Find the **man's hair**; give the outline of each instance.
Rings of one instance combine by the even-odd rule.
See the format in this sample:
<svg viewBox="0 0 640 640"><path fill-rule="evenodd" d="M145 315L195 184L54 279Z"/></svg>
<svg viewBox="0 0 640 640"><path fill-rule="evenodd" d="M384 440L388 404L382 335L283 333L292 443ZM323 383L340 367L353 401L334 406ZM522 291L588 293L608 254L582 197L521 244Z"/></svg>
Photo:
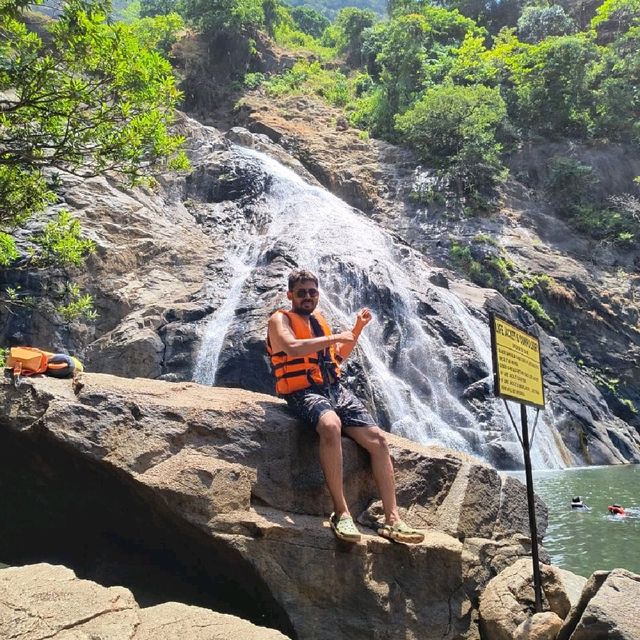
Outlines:
<svg viewBox="0 0 640 640"><path fill-rule="evenodd" d="M288 279L288 290L292 291L297 283L307 281L313 281L318 288L319 282L317 276L310 271L302 269L295 269L289 274Z"/></svg>

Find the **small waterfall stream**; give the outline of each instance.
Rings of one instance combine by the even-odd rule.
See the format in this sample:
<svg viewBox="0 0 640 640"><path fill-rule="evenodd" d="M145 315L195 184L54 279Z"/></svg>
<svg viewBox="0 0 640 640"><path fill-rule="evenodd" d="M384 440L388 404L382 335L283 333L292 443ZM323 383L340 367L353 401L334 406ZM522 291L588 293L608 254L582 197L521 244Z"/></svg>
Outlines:
<svg viewBox="0 0 640 640"><path fill-rule="evenodd" d="M357 310L367 305L375 316L359 340L360 357L371 396L392 432L424 444L437 443L461 451L487 457L487 435L510 443L517 439L501 407L498 426L480 428L477 417L451 392L450 363L455 360L455 353L429 325L418 311L418 299L434 287L426 286L429 269L419 256L393 240L392 236L324 189L309 185L294 172L267 156L251 150L235 148L236 155L243 161L255 163L270 178L262 207L261 225L230 241L226 262L231 271L226 299L214 314L206 330L194 375L195 381L214 385L218 362L245 284L264 254L283 244L297 264L316 272L320 278L321 296L320 307L338 331L351 327ZM488 327L470 314L462 302L449 291L437 289L438 301L456 321L467 348L473 350L489 372L491 367ZM534 447L534 465L545 468L564 466L553 433L553 425L545 421ZM425 275L416 285L416 273Z"/></svg>

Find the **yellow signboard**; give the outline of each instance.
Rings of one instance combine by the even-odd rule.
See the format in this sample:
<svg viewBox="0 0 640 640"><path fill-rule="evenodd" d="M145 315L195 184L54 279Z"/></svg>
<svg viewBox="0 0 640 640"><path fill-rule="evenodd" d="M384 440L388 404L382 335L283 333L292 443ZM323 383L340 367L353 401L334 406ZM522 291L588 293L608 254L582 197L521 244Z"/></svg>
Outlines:
<svg viewBox="0 0 640 640"><path fill-rule="evenodd" d="M491 322L491 333L495 388L495 395L526 404L544 408L544 395L540 348L540 344L537 337L527 333L511 323L496 315L492 315Z"/></svg>

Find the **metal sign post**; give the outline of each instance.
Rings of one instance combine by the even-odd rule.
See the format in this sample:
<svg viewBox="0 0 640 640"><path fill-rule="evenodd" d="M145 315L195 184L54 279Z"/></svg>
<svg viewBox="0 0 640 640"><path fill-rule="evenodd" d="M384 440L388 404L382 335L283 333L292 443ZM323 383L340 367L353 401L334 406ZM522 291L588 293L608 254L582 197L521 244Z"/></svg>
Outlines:
<svg viewBox="0 0 640 640"><path fill-rule="evenodd" d="M544 394L539 342L537 337L527 333L503 318L492 313L491 320L491 336L494 376L495 395L504 398L506 408L523 449L532 553L535 602L536 612L542 612L542 591L539 561L538 541L530 450L534 435L540 408L544 408ZM520 403L522 436L519 434L506 401L508 399ZM538 410L530 439L529 434L527 414L527 405L536 406Z"/></svg>
<svg viewBox="0 0 640 640"><path fill-rule="evenodd" d="M540 568L539 563L538 540L535 507L535 500L533 486L532 469L530 457L530 445L528 429L526 405L520 404L521 412L522 438L526 479L527 497L531 538L535 600L536 612L542 612L542 594Z"/></svg>

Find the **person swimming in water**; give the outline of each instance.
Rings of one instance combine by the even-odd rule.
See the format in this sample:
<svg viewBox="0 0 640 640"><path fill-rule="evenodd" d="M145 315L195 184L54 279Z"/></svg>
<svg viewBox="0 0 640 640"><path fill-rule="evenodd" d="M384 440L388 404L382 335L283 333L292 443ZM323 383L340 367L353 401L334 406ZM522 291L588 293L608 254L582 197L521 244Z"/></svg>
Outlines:
<svg viewBox="0 0 640 640"><path fill-rule="evenodd" d="M626 514L624 509L621 505L615 504L614 504L607 507L610 514L615 515L625 516Z"/></svg>
<svg viewBox="0 0 640 640"><path fill-rule="evenodd" d="M586 504L584 504L580 496L576 496L572 498L571 505L572 509L575 509L590 510L590 506L589 508Z"/></svg>

